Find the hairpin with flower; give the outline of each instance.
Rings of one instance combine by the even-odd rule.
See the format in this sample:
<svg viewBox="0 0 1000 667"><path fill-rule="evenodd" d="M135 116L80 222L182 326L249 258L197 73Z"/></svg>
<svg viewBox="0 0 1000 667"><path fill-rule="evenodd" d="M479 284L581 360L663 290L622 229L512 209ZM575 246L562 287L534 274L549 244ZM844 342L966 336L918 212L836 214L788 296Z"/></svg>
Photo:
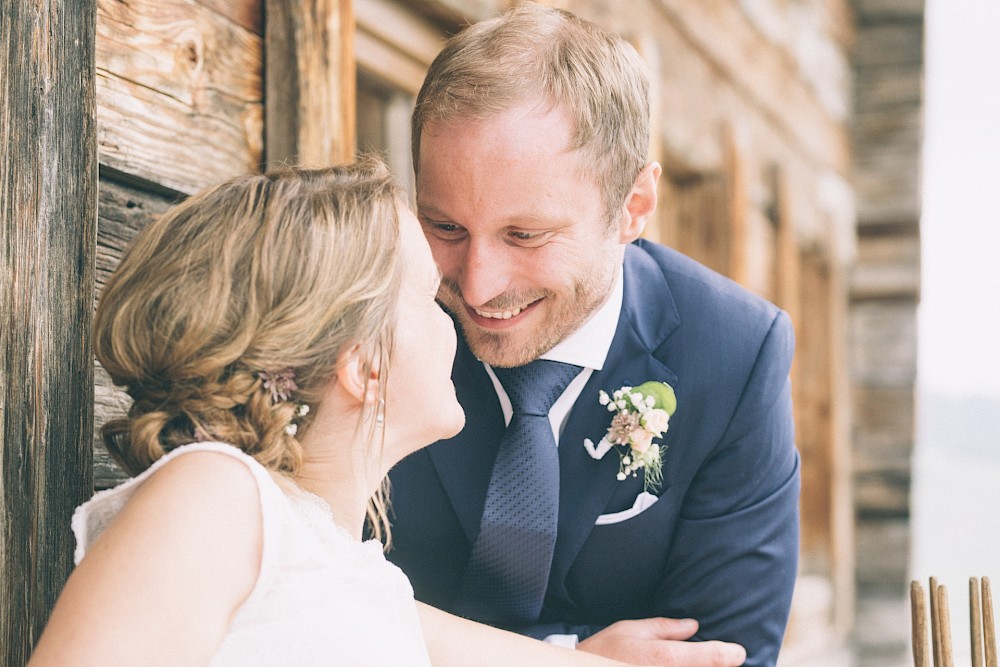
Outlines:
<svg viewBox="0 0 1000 667"><path fill-rule="evenodd" d="M278 371L258 370L256 374L262 381L262 388L270 394L272 405L287 401L292 401L294 393L299 390L295 380L295 370L289 367ZM285 426L285 433L290 436L296 436L298 429L298 425L294 419L302 418L309 413L309 405L302 403L296 403L295 417L292 422Z"/></svg>
<svg viewBox="0 0 1000 667"><path fill-rule="evenodd" d="M673 388L667 382L649 381L636 387L624 386L610 394L602 390L599 394L599 402L615 414L604 438L596 447L588 440L583 444L594 458L600 458L613 447L620 456L620 466L617 478L620 482L629 476L636 477L642 468L644 477L644 490L656 492L662 482L662 453L667 448L653 441L662 437L668 428L670 416L675 412L677 403Z"/></svg>

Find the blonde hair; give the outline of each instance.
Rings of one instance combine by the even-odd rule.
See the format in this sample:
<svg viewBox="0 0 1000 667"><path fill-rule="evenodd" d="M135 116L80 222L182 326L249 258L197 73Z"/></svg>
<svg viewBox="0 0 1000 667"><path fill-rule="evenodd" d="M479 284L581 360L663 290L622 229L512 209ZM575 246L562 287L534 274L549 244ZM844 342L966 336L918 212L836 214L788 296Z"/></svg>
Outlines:
<svg viewBox="0 0 1000 667"><path fill-rule="evenodd" d="M109 452L131 475L142 471L167 452L183 444L209 439L227 442L248 453L268 469L294 476L302 463L302 447L287 427L296 419L298 429L308 429L310 415L298 416L296 403L315 407L332 376L339 353L356 343L369 353L371 366L378 362L384 388L400 285L398 212L404 197L381 162L370 160L356 165L323 169L292 169L236 178L191 197L140 232L105 288L95 317L96 358L134 400L126 418L106 422L101 431ZM258 373L292 369L297 389L288 401L273 402ZM376 538L387 528L385 486L370 501L368 514Z"/></svg>
<svg viewBox="0 0 1000 667"><path fill-rule="evenodd" d="M525 2L497 18L475 24L450 39L431 65L416 101L411 127L414 169L419 170L420 137L426 125L466 117L483 119L533 100L564 108L574 120L572 148L581 150L586 160L585 171L602 190L605 207L609 216L625 201L646 161L649 141L649 86L642 60L631 45L622 38L564 11Z"/></svg>

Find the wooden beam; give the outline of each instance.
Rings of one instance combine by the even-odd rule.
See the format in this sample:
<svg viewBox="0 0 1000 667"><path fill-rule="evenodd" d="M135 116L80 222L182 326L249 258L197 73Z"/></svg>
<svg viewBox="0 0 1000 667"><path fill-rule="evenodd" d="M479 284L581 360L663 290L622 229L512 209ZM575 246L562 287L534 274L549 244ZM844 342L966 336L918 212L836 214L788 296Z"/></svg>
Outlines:
<svg viewBox="0 0 1000 667"><path fill-rule="evenodd" d="M263 160L263 39L222 14L193 0L97 0L97 35L96 44L99 160L104 167L169 189L190 194L228 177L259 170ZM250 4L245 1L229 3L231 12L245 14L240 8Z"/></svg>
<svg viewBox="0 0 1000 667"><path fill-rule="evenodd" d="M268 168L288 164L322 166L349 161L354 153L355 66L353 41L354 23L351 0L266 0L265 45L265 155Z"/></svg>
<svg viewBox="0 0 1000 667"><path fill-rule="evenodd" d="M742 153L738 142L736 129L727 123L723 128L723 148L726 178L729 188L729 240L728 277L745 287L749 287L750 281L748 256L749 248L748 232L750 209L746 169Z"/></svg>
<svg viewBox="0 0 1000 667"><path fill-rule="evenodd" d="M48 0L5 3L0 19L0 155L0 234L5 240L0 246L0 665L24 665L72 566L73 542L69 521L75 507L92 494L91 457L93 358L90 329L93 319L97 172L95 116L95 0Z"/></svg>

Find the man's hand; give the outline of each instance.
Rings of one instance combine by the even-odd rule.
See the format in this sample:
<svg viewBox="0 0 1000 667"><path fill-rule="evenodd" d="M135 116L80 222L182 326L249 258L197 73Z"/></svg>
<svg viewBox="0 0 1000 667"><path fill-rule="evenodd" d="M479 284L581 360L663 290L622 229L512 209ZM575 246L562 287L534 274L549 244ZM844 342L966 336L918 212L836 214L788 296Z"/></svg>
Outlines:
<svg viewBox="0 0 1000 667"><path fill-rule="evenodd" d="M746 651L741 645L719 641L693 642L683 641L694 635L698 628L697 620L689 619L648 618L648 619L619 621L596 633L578 644L577 649L636 665L656 665L662 667L738 667L746 661Z"/></svg>

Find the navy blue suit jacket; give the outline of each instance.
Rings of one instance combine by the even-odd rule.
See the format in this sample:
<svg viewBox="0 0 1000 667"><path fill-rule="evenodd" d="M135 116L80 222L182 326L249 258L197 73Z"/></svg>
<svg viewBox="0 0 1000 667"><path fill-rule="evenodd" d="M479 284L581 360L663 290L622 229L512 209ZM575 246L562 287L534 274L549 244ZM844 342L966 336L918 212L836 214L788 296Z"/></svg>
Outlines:
<svg viewBox="0 0 1000 667"><path fill-rule="evenodd" d="M749 651L747 665L773 665L784 634L797 567L799 468L794 442L789 376L794 343L791 322L783 312L678 252L641 240L625 249L623 307L605 368L593 374L569 415L559 443L560 491L558 536L540 625L520 630L537 637L555 633L576 633L584 638L616 620L658 616L699 620L698 638L739 642ZM394 512L392 560L411 578L417 598L449 611L458 593L472 544L475 540L504 418L497 397L482 365L461 342L452 375L468 421L460 435L410 455L390 472ZM601 441L612 415L598 403L599 390L611 391L650 380L666 381L676 389L677 409L664 436L663 479L658 501L638 515L617 524L595 525L597 516L629 509L642 489L642 477L617 481L619 457L613 452L596 461L585 451L583 440Z"/></svg>

